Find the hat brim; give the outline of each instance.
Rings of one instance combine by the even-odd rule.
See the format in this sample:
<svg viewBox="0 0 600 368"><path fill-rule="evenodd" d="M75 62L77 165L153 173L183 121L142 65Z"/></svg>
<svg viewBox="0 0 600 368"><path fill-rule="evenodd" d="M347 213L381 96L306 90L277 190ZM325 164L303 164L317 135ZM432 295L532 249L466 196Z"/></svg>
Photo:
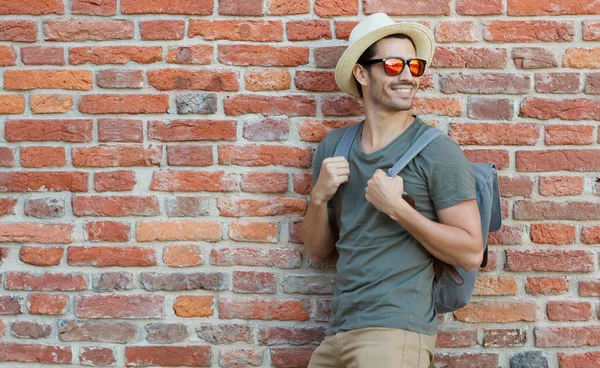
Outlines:
<svg viewBox="0 0 600 368"><path fill-rule="evenodd" d="M344 51L337 64L335 72L335 79L338 86L341 90L355 97L359 97L359 93L353 73L353 69L357 61L367 48L379 40L390 35L397 34L403 34L411 38L415 46L417 57L426 60L426 69L431 63L434 52L434 41L431 32L423 25L416 23L396 23L378 29L368 33L353 43Z"/></svg>

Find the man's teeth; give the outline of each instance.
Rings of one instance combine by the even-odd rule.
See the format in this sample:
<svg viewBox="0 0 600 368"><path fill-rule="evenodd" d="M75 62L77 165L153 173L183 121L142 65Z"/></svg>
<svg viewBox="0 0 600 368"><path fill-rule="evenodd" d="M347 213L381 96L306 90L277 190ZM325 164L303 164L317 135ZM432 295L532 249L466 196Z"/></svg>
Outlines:
<svg viewBox="0 0 600 368"><path fill-rule="evenodd" d="M409 88L392 88L392 90L397 91L404 93L408 93L412 90Z"/></svg>

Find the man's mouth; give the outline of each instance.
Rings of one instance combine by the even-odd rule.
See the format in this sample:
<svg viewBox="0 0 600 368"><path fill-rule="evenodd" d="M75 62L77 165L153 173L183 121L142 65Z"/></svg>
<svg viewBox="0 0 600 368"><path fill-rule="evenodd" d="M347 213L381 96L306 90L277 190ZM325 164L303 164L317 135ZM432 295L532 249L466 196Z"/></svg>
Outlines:
<svg viewBox="0 0 600 368"><path fill-rule="evenodd" d="M397 94L404 95L408 95L412 92L413 88L412 86L408 86L404 85L402 86L393 86L392 85L391 90Z"/></svg>

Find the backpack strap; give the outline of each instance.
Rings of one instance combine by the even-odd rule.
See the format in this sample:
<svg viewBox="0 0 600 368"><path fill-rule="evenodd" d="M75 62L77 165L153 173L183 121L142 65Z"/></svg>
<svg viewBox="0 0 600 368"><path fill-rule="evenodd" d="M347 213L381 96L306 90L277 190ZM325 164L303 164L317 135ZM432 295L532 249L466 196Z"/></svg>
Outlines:
<svg viewBox="0 0 600 368"><path fill-rule="evenodd" d="M333 156L342 156L348 160L351 148L351 147L358 130L364 122L364 120L358 124L351 125L346 129L337 145Z"/></svg>
<svg viewBox="0 0 600 368"><path fill-rule="evenodd" d="M394 177L415 157L432 141L437 137L446 134L438 129L434 128L430 128L420 135L418 139L414 142L404 155L388 170L388 176Z"/></svg>

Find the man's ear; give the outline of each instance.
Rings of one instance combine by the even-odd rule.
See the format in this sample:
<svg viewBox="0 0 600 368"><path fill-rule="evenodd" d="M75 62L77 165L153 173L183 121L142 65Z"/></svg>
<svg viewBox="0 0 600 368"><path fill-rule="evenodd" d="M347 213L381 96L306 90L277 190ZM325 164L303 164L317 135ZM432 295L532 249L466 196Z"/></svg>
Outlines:
<svg viewBox="0 0 600 368"><path fill-rule="evenodd" d="M358 82L363 88L368 85L368 80L367 73L366 69L363 66L359 64L355 64L352 71L355 78Z"/></svg>

